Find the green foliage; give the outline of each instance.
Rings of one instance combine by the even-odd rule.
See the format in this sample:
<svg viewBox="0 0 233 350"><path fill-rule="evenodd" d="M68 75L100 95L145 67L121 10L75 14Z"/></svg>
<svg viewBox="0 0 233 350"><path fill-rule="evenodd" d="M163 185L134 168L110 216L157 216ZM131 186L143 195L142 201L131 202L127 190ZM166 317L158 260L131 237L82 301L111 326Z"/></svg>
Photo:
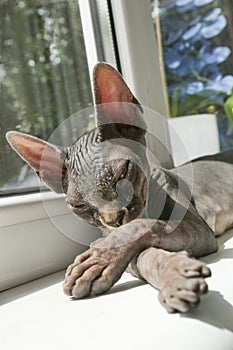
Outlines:
<svg viewBox="0 0 233 350"><path fill-rule="evenodd" d="M83 36L78 6L78 2L74 0L58 1L32 0L18 0L14 1L2 0L0 4L0 43L1 47L0 64L0 86L1 92L0 101L1 105L0 134L0 164L1 168L0 179L0 186L11 178L16 180L21 167L17 156L13 157L5 138L5 132L11 129L15 129L36 135L47 140L55 128L66 118L78 111L92 104L92 98Z"/></svg>
<svg viewBox="0 0 233 350"><path fill-rule="evenodd" d="M207 112L210 110L224 110L224 102L230 92L233 85L232 64L232 36L231 31L233 21L232 12L229 14L230 4L229 0L222 2L221 0L209 1L191 1L181 0L177 1L169 0L160 0L159 2L151 0L152 14L156 25L160 25L159 37L158 42L161 40L160 53L163 58L167 89L170 105L170 113L171 117ZM159 21L157 20L158 12L158 2L159 4Z"/></svg>
<svg viewBox="0 0 233 350"><path fill-rule="evenodd" d="M182 103L180 102L181 98L180 95L182 92L182 87L178 87L173 93L170 102L170 109L171 117L174 117L188 115L206 113L214 113L218 109L223 109L224 104L219 100L219 96L227 96L223 93L218 92L211 90L206 90L199 94L187 95L182 99Z"/></svg>
<svg viewBox="0 0 233 350"><path fill-rule="evenodd" d="M226 102L225 100L224 109L226 114L229 120L233 123L233 90L232 88L231 95L231 96L227 98Z"/></svg>

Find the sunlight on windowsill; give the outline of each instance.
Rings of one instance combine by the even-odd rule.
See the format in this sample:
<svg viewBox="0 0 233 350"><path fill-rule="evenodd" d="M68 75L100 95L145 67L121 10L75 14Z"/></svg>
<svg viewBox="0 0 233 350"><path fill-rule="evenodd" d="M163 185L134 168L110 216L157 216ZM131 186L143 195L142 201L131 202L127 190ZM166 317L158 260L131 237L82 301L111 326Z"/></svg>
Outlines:
<svg viewBox="0 0 233 350"><path fill-rule="evenodd" d="M160 305L157 299L158 292L147 284L132 277L128 273L124 273L121 279L109 292L102 296L73 301L62 293L62 281L64 277L64 271L59 272L6 291L0 293L1 317L1 345L4 350L23 348L24 350L49 348L58 350L77 346L89 350L93 348L100 349L114 349L126 348L138 350L142 348L172 349L202 349L205 343L205 350L216 349L219 343L224 350L231 350L233 339L233 286L228 277L232 275L233 263L233 229L219 240L220 247L219 252L202 259L211 267L212 277L208 279L209 293L202 298L202 302L197 309L185 315L175 314L167 314Z"/></svg>

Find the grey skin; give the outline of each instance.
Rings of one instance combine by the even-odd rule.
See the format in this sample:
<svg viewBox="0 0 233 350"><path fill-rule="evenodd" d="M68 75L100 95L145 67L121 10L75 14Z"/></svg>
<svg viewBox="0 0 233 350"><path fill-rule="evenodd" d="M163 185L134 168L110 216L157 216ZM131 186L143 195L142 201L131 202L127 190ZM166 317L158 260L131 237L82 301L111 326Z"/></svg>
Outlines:
<svg viewBox="0 0 233 350"><path fill-rule="evenodd" d="M194 182L190 180L190 164L168 171L148 163L146 155L145 126L142 116L143 110L118 72L108 64L100 63L95 66L93 77L97 117L97 128L79 138L72 146L63 149L32 136L14 131L7 132L7 140L13 148L36 172L49 188L58 193L65 192L68 206L77 215L86 221L102 229L103 237L92 243L89 249L78 256L67 269L64 284L64 292L77 299L106 292L121 276L126 269L134 275L146 281L159 290L159 300L168 312L186 312L198 305L201 295L207 292L208 288L205 279L211 275L210 269L196 258L215 252L217 248L216 235L220 235L233 225L233 188L232 183L233 165L224 162L224 155L220 155L220 161L202 159L192 164Z"/></svg>

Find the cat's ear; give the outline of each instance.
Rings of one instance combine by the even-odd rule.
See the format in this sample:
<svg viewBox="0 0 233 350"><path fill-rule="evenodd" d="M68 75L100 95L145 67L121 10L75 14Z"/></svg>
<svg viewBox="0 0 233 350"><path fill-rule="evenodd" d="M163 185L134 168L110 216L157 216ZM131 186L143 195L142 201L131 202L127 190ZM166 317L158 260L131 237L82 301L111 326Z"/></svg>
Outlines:
<svg viewBox="0 0 233 350"><path fill-rule="evenodd" d="M134 96L118 71L108 64L101 62L95 66L93 73L93 83L94 87L95 101L97 108L97 126L112 123L119 123L135 126L145 130L146 126L142 117L143 109L140 103Z"/></svg>
<svg viewBox="0 0 233 350"><path fill-rule="evenodd" d="M63 182L66 175L66 169L64 165L64 155L62 149L36 137L19 132L15 131L9 131L6 135L7 140L13 149L19 154L21 158L27 162L30 167L34 170L42 181L52 190L57 193L63 193Z"/></svg>

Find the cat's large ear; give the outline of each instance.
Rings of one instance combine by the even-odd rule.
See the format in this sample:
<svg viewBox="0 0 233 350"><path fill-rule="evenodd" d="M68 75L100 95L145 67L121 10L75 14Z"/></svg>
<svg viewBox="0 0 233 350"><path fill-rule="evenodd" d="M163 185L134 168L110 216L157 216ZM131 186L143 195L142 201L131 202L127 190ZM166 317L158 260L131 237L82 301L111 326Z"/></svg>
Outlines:
<svg viewBox="0 0 233 350"><path fill-rule="evenodd" d="M97 107L97 124L98 126L111 123L116 123L130 125L138 127L143 130L147 129L145 123L142 117L143 109L140 103L134 96L118 71L108 64L101 62L95 66L93 73L93 80L95 99L95 103Z"/></svg>
<svg viewBox="0 0 233 350"><path fill-rule="evenodd" d="M36 137L19 132L15 131L9 131L6 135L7 140L13 149L19 154L21 158L25 160L28 164L37 174L42 181L52 190L57 193L63 193L63 185L64 179L66 175L66 169L64 165L64 155L61 149L47 142Z"/></svg>

